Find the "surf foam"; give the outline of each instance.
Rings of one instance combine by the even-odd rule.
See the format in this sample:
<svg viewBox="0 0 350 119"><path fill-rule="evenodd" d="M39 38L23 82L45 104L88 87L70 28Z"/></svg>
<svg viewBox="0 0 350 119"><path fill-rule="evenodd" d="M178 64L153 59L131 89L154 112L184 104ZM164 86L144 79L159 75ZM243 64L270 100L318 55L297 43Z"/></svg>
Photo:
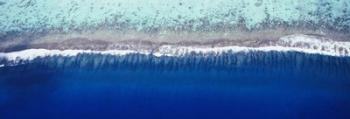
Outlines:
<svg viewBox="0 0 350 119"><path fill-rule="evenodd" d="M330 39L319 38L315 36L301 35L291 35L280 38L275 44L273 44L270 46L256 47L234 46L216 47L198 46L194 47L186 46L164 45L157 49L149 50L108 50L104 51L84 50L59 50L37 49L29 49L21 51L12 52L6 53L0 53L0 59L4 59L11 62L15 63L21 60L29 61L41 57L60 56L73 57L79 54L97 54L110 55L121 56L136 53L140 54L153 55L157 57L166 56L173 56L175 57L180 56L184 56L191 53L210 54L220 55L221 53L230 52L236 53L241 52L245 52L245 53L258 51L263 52L269 52L273 51L280 52L299 52L313 54L329 55L331 56L350 57L350 42L334 41Z"/></svg>

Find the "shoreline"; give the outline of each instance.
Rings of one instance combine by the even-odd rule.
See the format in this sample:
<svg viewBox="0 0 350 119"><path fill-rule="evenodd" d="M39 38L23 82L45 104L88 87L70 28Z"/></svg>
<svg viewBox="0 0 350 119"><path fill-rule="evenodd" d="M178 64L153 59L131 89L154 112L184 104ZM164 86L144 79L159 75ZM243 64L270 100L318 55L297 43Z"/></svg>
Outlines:
<svg viewBox="0 0 350 119"><path fill-rule="evenodd" d="M227 31L203 32L170 31L165 30L153 33L137 31L119 31L107 30L85 31L73 31L69 33L57 32L49 31L45 33L26 32L10 33L6 33L2 36L0 35L1 42L0 47L0 52L10 52L28 49L53 49L64 50L68 49L89 50L121 50L130 49L134 50L141 49L141 50L148 49L156 49L164 45L204 47L222 47L231 46L254 47L270 46L276 44L281 38L292 35L304 35L333 42L350 42L350 34L345 33L319 30L314 30L298 28L288 28L279 27L281 28L250 31L243 30Z"/></svg>
<svg viewBox="0 0 350 119"><path fill-rule="evenodd" d="M165 44L155 47L140 48L131 46L127 48L121 49L94 50L88 49L55 49L35 48L31 48L23 50L11 52L0 52L0 58L4 59L8 61L28 60L32 60L36 58L54 56L68 56L66 57L76 56L80 54L97 54L108 55L121 56L131 54L137 54L152 55L158 57L164 56L177 57L185 56L190 54L211 55L219 55L222 53L238 53L245 52L243 53L256 52L297 52L309 54L317 54L329 56L344 57L350 57L350 42L333 41L333 40L319 38L319 37L300 34L296 34L283 37L276 41L270 42L263 46L240 46L236 45L222 46L217 46L213 47L209 45L187 45L189 46L181 45L173 45Z"/></svg>

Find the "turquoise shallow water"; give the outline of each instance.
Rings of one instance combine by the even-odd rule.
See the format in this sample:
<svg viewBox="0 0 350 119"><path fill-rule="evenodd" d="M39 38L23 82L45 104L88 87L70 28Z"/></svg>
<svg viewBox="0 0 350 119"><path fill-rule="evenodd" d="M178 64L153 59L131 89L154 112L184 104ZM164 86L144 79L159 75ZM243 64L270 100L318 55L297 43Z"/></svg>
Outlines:
<svg viewBox="0 0 350 119"><path fill-rule="evenodd" d="M229 118L253 118L300 119L304 118L327 119L331 118L348 119L350 112L350 59L345 57L336 57L289 52L285 53L269 52L257 52L236 54L228 53L217 56L206 57L193 55L182 57L156 57L136 54L124 56L88 55L81 55L74 57L62 57L40 58L21 65L0 68L0 119L21 119L26 118L47 119L106 118L132 119L137 118L191 118L212 118Z"/></svg>
<svg viewBox="0 0 350 119"><path fill-rule="evenodd" d="M350 24L350 1L346 0L214 0L216 1L208 0L102 0L31 0L1 0L0 9L0 28L2 32L13 31L31 30L59 28L66 30L74 29L78 28L105 27L111 26L116 29L130 27L137 30L146 30L150 28L163 28L172 27L180 30L182 26L191 27L186 29L197 31L203 30L202 27L209 26L209 29L215 31L216 27L224 27L233 26L242 23L248 28L258 28L265 24L286 24L294 26L299 22L303 23L316 24L315 28L322 28L326 26L331 26L335 29L347 29Z"/></svg>

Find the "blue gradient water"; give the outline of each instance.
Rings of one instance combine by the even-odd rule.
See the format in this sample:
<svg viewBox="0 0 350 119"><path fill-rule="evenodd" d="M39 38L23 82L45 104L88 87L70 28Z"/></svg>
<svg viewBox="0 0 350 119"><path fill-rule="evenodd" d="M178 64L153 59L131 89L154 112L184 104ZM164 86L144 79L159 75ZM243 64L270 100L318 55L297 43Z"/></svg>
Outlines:
<svg viewBox="0 0 350 119"><path fill-rule="evenodd" d="M192 55L181 57L156 57L136 54L124 56L92 55L80 55L76 57L59 57L41 58L17 66L0 68L0 119L27 119L52 118L57 119L98 118L102 119L111 118L133 118L167 118L255 118L350 118L350 58L315 55L291 52L283 53L271 52L267 53L257 52L249 53L228 53L217 56Z"/></svg>

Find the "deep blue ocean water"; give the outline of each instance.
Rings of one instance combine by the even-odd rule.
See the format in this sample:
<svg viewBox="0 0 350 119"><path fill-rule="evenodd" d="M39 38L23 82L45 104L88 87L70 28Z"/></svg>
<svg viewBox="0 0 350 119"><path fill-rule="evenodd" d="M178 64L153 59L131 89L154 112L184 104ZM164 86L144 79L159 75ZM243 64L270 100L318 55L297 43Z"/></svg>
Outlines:
<svg viewBox="0 0 350 119"><path fill-rule="evenodd" d="M158 118L169 119L200 118L223 119L228 118L232 119L247 118L273 118L286 119L305 118L350 119L350 57L337 57L288 52L283 53L275 52L267 52L233 53L229 52L218 56L214 55L205 56L200 54L196 54L180 57L156 57L149 55L132 54L125 56L117 56L84 54L74 57L54 57L38 58L30 62L23 61L21 65L4 67L0 68L0 119L86 119L90 118L107 119L135 119L142 118L153 119ZM6 60L0 60L3 64Z"/></svg>

